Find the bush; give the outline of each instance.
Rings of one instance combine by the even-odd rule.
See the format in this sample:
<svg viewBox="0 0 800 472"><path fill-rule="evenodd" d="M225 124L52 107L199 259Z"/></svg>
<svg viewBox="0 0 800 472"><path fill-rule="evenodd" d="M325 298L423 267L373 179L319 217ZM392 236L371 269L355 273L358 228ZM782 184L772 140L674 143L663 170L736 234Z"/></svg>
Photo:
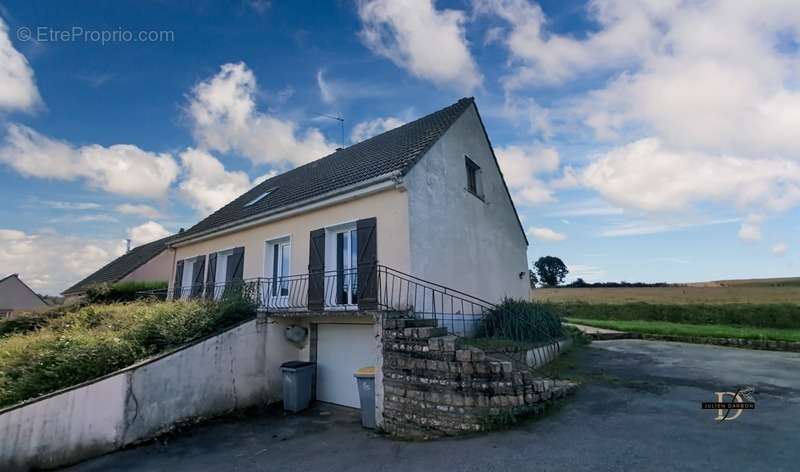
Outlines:
<svg viewBox="0 0 800 472"><path fill-rule="evenodd" d="M493 338L532 343L544 342L563 337L561 320L551 305L541 303L521 300L506 299L485 315L477 327L476 336L480 338Z"/></svg>
<svg viewBox="0 0 800 472"><path fill-rule="evenodd" d="M255 315L255 306L247 300L239 297L230 297L217 302L201 301L184 301L149 303L142 301L132 303L88 306L52 319L35 331L0 338L0 407L9 405L102 376L145 359L230 327Z"/></svg>
<svg viewBox="0 0 800 472"><path fill-rule="evenodd" d="M69 313L75 312L86 305L75 303L73 304L63 305L43 311L35 311L16 314L13 318L7 319L0 319L0 338L16 334L20 334L37 330L46 326L55 319L62 317Z"/></svg>
<svg viewBox="0 0 800 472"><path fill-rule="evenodd" d="M86 290L86 297L88 302L96 304L113 303L134 301L147 297L139 292L154 290L166 290L168 287L168 283L164 281L125 281L112 284L103 283L91 286Z"/></svg>
<svg viewBox="0 0 800 472"><path fill-rule="evenodd" d="M548 303L552 310L564 317L580 319L633 321L633 320L658 321L691 324L711 324L745 326L768 328L800 328L800 305L789 304L655 304L640 302L620 304L554 303Z"/></svg>

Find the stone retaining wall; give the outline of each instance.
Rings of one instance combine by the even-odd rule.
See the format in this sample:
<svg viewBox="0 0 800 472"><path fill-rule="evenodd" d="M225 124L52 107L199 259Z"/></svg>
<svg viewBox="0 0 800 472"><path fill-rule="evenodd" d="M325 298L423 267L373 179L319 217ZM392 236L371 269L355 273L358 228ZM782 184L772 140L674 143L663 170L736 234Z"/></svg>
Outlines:
<svg viewBox="0 0 800 472"><path fill-rule="evenodd" d="M446 328L439 328L433 320L389 319L384 321L383 340L383 430L393 436L421 439L483 431L493 428L499 422L505 422L514 415L541 411L548 401L573 392L576 386L571 382L537 378L527 369L515 369L511 362L491 359L483 350L472 347L462 347L455 336L446 336Z"/></svg>

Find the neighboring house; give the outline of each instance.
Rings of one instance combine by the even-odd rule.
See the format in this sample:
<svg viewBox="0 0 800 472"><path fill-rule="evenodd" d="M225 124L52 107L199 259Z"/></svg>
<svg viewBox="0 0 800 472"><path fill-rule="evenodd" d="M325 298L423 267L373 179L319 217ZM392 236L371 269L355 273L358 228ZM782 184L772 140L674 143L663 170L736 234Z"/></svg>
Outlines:
<svg viewBox="0 0 800 472"><path fill-rule="evenodd" d="M49 305L22 281L17 274L12 274L0 280L0 316L6 316L15 311L28 310L33 310L47 307Z"/></svg>
<svg viewBox="0 0 800 472"><path fill-rule="evenodd" d="M418 315L448 320L450 331L468 330L466 318L507 297L528 299L527 240L473 98L467 98L431 114L265 181L169 241L176 254L169 285L174 297L218 297L230 287L245 285L256 295L261 309L271 315L289 317L286 328L306 328L310 333L309 342L277 339L267 353L276 362L296 359L317 361L317 399L355 407L358 402L352 374L357 367L380 364L373 316L364 316L379 310L411 310Z"/></svg>
<svg viewBox="0 0 800 472"><path fill-rule="evenodd" d="M175 237L171 236L159 240L138 246L110 262L79 282L62 292L66 299L76 298L84 295L87 289L92 286L103 283L114 283L124 281L168 281L172 272L173 260L173 251L168 250L168 242Z"/></svg>

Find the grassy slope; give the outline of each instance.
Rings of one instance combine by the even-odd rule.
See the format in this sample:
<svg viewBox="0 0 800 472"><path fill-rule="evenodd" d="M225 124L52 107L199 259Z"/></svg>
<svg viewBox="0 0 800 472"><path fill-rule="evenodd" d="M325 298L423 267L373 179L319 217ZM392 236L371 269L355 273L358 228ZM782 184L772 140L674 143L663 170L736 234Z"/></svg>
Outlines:
<svg viewBox="0 0 800 472"><path fill-rule="evenodd" d="M241 299L232 299L216 303L193 301L91 305L49 320L27 332L8 333L0 339L0 407L7 406L104 375L222 329L254 316L255 311L249 303Z"/></svg>
<svg viewBox="0 0 800 472"><path fill-rule="evenodd" d="M568 318L569 322L602 328L641 333L669 335L694 336L724 338L763 339L800 342L800 329L790 329L760 328L745 326L720 325L716 324L704 325L677 323L658 321L626 320L599 320L575 318Z"/></svg>

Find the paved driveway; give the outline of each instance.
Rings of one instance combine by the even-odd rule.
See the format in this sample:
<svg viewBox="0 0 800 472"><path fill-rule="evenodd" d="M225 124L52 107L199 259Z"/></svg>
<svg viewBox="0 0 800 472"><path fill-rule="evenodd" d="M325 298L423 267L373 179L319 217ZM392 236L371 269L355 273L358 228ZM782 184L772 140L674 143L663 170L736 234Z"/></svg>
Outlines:
<svg viewBox="0 0 800 472"><path fill-rule="evenodd" d="M323 405L303 415L285 417L278 413L214 423L168 441L126 450L80 464L70 471L221 471L248 470L271 471L294 470L300 471L373 470L409 472L419 470L453 471L566 470L727 470L797 470L800 465L800 354L742 350L712 346L632 340L595 342L578 356L579 375L585 382L576 395L550 414L510 430L466 438L423 443L390 441L360 428L356 411ZM715 422L715 410L700 410L701 401L714 401L714 391L728 391L745 384L756 387L756 410L746 411L735 421Z"/></svg>

